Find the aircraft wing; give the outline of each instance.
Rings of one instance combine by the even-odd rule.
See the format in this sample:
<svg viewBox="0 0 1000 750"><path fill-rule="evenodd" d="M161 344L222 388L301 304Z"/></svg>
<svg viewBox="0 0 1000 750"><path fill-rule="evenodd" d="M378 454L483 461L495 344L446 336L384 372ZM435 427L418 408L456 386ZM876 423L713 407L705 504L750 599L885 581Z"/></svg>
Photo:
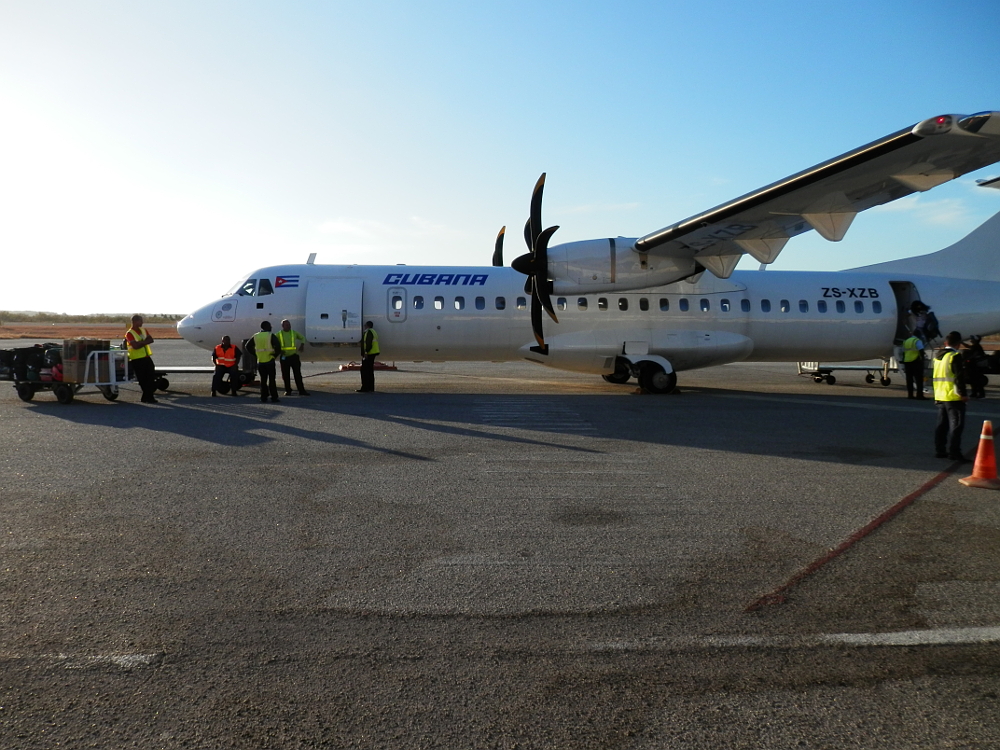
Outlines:
<svg viewBox="0 0 1000 750"><path fill-rule="evenodd" d="M694 258L718 277L727 278L745 252L764 264L773 262L789 238L815 228L827 240L840 241L858 212L928 189L1000 160L1000 112L985 112L973 115L942 115L922 122L738 198L637 239L635 250L654 255Z"/></svg>

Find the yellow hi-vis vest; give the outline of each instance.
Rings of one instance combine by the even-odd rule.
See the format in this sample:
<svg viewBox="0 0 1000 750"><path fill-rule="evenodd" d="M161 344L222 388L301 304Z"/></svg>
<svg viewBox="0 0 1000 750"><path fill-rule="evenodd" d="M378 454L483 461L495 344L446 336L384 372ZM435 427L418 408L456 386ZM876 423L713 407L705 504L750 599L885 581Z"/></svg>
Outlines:
<svg viewBox="0 0 1000 750"><path fill-rule="evenodd" d="M128 346L127 351L129 360L134 360L151 356L151 347L147 346L135 348ZM134 342L145 340L147 334L144 328L135 329L131 327L127 333L132 333Z"/></svg>
<svg viewBox="0 0 1000 750"><path fill-rule="evenodd" d="M274 355L271 340L273 333L269 331L261 331L253 335L255 350L258 364L265 364L274 360Z"/></svg>
<svg viewBox="0 0 1000 750"><path fill-rule="evenodd" d="M287 356L296 354L297 350L296 339L304 339L300 334L293 330L286 331L282 330L277 333L283 355Z"/></svg>
<svg viewBox="0 0 1000 750"><path fill-rule="evenodd" d="M380 353L378 339L378 335L373 328L366 330L363 336L367 337L370 333L371 337L371 347L364 353L368 355L374 356Z"/></svg>
<svg viewBox="0 0 1000 750"><path fill-rule="evenodd" d="M920 351L917 347L918 337L914 336L911 336L903 342L902 346L904 353L903 361L906 363L915 361L920 355Z"/></svg>
<svg viewBox="0 0 1000 750"><path fill-rule="evenodd" d="M961 401L962 397L957 388L953 368L953 361L956 356L960 356L957 351L951 350L946 352L939 358L934 358L933 377L934 397L936 401Z"/></svg>

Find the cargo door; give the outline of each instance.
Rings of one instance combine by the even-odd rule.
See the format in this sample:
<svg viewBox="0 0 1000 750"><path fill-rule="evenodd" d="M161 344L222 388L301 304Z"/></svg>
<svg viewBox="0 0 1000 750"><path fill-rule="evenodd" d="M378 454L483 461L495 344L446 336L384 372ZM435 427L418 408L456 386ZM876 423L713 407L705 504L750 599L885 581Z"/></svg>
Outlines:
<svg viewBox="0 0 1000 750"><path fill-rule="evenodd" d="M307 290L305 324L305 336L309 343L358 343L361 336L362 299L363 281L356 279L325 279L310 281Z"/></svg>

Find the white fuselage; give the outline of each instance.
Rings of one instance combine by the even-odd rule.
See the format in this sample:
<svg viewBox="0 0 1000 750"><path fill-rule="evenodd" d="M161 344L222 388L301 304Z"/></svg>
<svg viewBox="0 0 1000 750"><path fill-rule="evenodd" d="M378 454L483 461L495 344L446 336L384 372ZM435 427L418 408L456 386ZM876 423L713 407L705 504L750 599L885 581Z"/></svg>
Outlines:
<svg viewBox="0 0 1000 750"><path fill-rule="evenodd" d="M1000 331L1000 283L862 271L824 272L737 271L724 280L705 273L695 284L686 281L627 292L552 295L558 323L545 317L544 330L548 354L535 353L530 318L530 295L524 291L524 276L506 267L341 266L304 264L276 266L257 270L234 292L190 314L177 325L184 339L210 350L227 334L238 343L259 330L261 321L269 320L276 331L284 318L308 340L302 359L313 361L357 360L362 323L373 320L385 360L508 361L525 359L563 369L604 374L614 372L616 357L663 357L678 371L738 361L847 361L890 355L909 301L917 296L933 306L943 329L978 335Z"/></svg>

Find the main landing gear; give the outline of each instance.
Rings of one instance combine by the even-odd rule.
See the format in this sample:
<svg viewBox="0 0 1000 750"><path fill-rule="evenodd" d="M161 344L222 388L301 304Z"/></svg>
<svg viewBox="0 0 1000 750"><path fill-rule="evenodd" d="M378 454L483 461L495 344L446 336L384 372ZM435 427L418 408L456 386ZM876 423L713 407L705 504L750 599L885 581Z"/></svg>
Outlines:
<svg viewBox="0 0 1000 750"><path fill-rule="evenodd" d="M643 390L649 393L658 394L666 394L675 390L677 383L677 374L672 371L668 373L661 363L650 360L644 360L633 363L619 356L616 362L614 373L601 375L605 381L614 384L625 384L634 376Z"/></svg>

